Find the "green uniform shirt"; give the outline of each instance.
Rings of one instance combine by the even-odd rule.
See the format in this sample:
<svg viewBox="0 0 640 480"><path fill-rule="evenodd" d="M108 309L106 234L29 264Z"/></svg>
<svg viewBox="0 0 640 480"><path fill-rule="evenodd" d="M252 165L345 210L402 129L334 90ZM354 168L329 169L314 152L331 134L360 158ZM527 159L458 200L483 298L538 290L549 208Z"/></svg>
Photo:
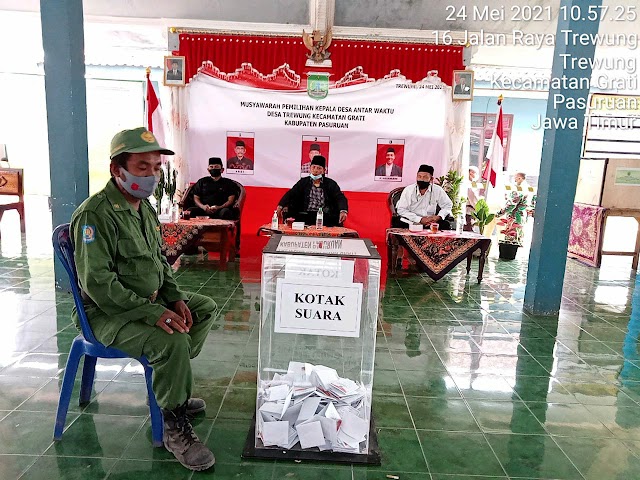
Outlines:
<svg viewBox="0 0 640 480"><path fill-rule="evenodd" d="M75 252L75 259L80 287L93 302L84 301L86 312L95 336L106 345L111 345L121 327L130 322L142 322L154 326L165 310L164 305L189 298L179 288L173 276L173 272L161 252L161 238L160 225L155 211L147 200L142 200L138 212L125 198L112 179L102 191L90 197L81 204L72 216L71 231ZM149 299L157 290L158 296L154 303Z"/></svg>

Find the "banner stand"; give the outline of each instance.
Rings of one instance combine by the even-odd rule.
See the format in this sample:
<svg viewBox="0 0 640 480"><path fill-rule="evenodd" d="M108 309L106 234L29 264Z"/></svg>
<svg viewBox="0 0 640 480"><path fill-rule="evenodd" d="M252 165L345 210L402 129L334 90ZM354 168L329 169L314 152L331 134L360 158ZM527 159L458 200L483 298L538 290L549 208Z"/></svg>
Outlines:
<svg viewBox="0 0 640 480"><path fill-rule="evenodd" d="M358 238L308 237L273 235L263 252L262 266L256 410L242 456L246 458L306 460L372 465L380 465L380 454L371 411L375 348L378 316L381 258L371 240Z"/></svg>

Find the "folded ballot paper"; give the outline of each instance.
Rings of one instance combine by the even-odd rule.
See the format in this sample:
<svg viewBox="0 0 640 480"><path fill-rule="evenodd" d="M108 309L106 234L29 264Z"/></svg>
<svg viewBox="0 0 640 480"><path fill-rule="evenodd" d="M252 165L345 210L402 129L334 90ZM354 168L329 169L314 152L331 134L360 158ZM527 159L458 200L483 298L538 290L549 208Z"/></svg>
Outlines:
<svg viewBox="0 0 640 480"><path fill-rule="evenodd" d="M299 443L301 449L317 448L322 451L329 450L350 453L360 453L362 443L366 441L369 430L369 422L365 417L365 390L362 384L346 378L341 378L334 369L324 366L298 362L290 362L286 374L276 373L271 381L262 381L259 390L259 417L257 418L258 434L264 445L292 449Z"/></svg>

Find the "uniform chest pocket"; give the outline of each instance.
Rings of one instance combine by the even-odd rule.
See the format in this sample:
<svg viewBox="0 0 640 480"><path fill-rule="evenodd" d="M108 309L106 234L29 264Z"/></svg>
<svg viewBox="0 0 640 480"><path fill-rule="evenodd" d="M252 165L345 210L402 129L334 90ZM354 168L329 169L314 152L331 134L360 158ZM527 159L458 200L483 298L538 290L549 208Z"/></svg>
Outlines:
<svg viewBox="0 0 640 480"><path fill-rule="evenodd" d="M149 272L150 263L153 264L148 248L144 242L133 239L120 239L117 244L118 256L116 264L116 269L119 274L124 275L134 275L145 271Z"/></svg>

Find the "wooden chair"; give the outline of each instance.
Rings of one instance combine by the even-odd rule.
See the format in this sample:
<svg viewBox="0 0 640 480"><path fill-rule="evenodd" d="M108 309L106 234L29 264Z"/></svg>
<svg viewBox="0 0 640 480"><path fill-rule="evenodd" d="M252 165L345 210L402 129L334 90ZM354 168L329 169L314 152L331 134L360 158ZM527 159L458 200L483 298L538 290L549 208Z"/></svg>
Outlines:
<svg viewBox="0 0 640 480"><path fill-rule="evenodd" d="M399 187L392 190L388 195L387 202L389 210L391 214L391 227L395 224L394 220L400 218L396 210L396 206L404 189L404 187Z"/></svg>
<svg viewBox="0 0 640 480"><path fill-rule="evenodd" d="M237 198L232 208L236 214L237 220L235 220L236 224L235 238L236 246L236 250L239 251L240 247L241 217L246 198L246 191L243 185L236 181L232 180L236 185L238 190ZM196 206L194 200L194 195L193 188L195 184L190 184L181 200L180 205L183 211ZM202 246L206 248L204 244Z"/></svg>
<svg viewBox="0 0 640 480"><path fill-rule="evenodd" d="M0 196L17 196L19 201L13 201L9 203L0 203L0 221L5 211L10 210L17 210L20 217L20 223L21 233L25 232L24 194L23 187L23 169L7 168L0 168Z"/></svg>

